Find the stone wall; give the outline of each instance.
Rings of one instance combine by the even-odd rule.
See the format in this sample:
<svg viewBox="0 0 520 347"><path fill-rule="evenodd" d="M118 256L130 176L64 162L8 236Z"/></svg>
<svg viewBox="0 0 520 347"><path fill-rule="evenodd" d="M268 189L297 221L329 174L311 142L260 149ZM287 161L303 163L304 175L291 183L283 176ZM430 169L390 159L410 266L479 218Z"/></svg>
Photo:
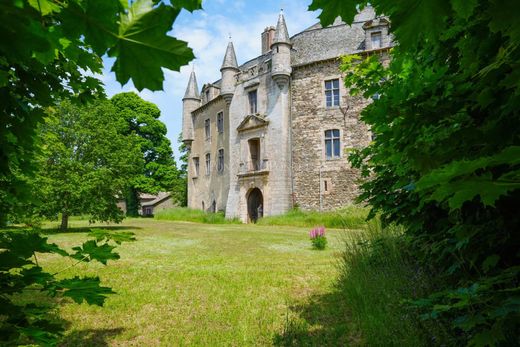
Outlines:
<svg viewBox="0 0 520 347"><path fill-rule="evenodd" d="M293 70L291 94L292 100L291 110L292 116L292 160L295 203L304 210L333 210L352 203L358 194L358 171L352 168L347 158L349 149L366 146L371 141L371 135L366 125L358 119L361 111L369 102L361 97L351 97L343 84L342 76L339 70L339 60L332 59L298 67ZM327 160L325 154L325 130L340 129L340 159ZM340 78L340 106L327 108L325 102L324 80Z"/></svg>

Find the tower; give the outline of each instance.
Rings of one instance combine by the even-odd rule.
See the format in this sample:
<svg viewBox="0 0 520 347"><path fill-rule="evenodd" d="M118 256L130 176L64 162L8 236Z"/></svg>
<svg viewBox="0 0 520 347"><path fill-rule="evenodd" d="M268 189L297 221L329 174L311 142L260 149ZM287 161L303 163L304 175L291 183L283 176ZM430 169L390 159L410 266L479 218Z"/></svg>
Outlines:
<svg viewBox="0 0 520 347"><path fill-rule="evenodd" d="M227 47L222 66L220 70L222 75L221 84L221 95L229 106L234 95L235 89L235 76L237 72L239 72L237 61L234 48L233 43L230 41Z"/></svg>
<svg viewBox="0 0 520 347"><path fill-rule="evenodd" d="M195 72L192 70L188 84L183 99L183 120L182 137L182 141L189 147L194 139L193 128L192 112L200 106L201 101L198 88Z"/></svg>
<svg viewBox="0 0 520 347"><path fill-rule="evenodd" d="M271 46L272 52L272 78L278 85L282 89L288 82L292 71L291 66L291 45L283 12L281 10L278 20L275 34L273 42Z"/></svg>

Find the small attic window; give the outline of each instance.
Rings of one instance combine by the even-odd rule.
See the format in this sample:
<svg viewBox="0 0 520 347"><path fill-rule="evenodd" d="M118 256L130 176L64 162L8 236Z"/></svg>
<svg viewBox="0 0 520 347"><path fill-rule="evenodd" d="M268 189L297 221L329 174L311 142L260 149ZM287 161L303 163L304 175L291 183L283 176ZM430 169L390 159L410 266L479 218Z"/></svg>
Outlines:
<svg viewBox="0 0 520 347"><path fill-rule="evenodd" d="M205 92L206 103L207 102L211 101L210 100L210 92L209 87Z"/></svg>
<svg viewBox="0 0 520 347"><path fill-rule="evenodd" d="M382 47L382 33L380 32L374 32L372 33L371 34L371 49L378 49Z"/></svg>

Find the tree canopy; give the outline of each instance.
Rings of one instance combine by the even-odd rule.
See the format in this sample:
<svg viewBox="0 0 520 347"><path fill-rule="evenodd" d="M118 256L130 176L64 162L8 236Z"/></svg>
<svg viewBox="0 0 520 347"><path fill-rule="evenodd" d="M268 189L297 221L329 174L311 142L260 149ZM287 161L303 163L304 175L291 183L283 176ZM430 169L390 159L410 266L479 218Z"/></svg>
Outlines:
<svg viewBox="0 0 520 347"><path fill-rule="evenodd" d="M47 0L8 0L0 2L0 29L3 34L0 40L0 205L0 223L5 220L6 212L27 202L28 194L25 176L35 169L33 155L36 125L42 122L46 108L66 99L81 103L104 93L102 84L94 75L102 72L102 56L107 55L116 58L112 67L118 82L125 84L131 79L137 89L160 90L164 79L162 67L177 71L194 58L193 53L186 43L167 35L182 8L191 11L201 8L201 0L174 0L168 3L151 0L137 0L132 2L116 0L71 0L67 1Z"/></svg>
<svg viewBox="0 0 520 347"><path fill-rule="evenodd" d="M125 134L126 124L118 115L118 110L107 100L100 100L85 106L77 106L65 101L50 111L38 134L41 150L37 160L39 169L35 177L33 190L44 203L40 204L38 210L45 217L54 219L61 215L62 219L61 229L66 229L69 216L77 214L89 214L91 221L121 221L123 214L116 204L134 179L142 172L144 164L139 145L139 137L134 134Z"/></svg>
<svg viewBox="0 0 520 347"><path fill-rule="evenodd" d="M520 206L520 135L520 27L515 16L520 9L518 1L482 1L436 0L419 2L411 0L396 1L376 0L370 2L377 12L390 18L397 45L391 51L391 64L384 68L377 57L345 56L342 67L346 74L345 82L350 91L370 97L377 93L381 96L362 112L362 118L372 129L376 138L370 146L353 154L350 158L355 166L362 169L366 180L362 187L361 200L369 203L385 222L404 225L415 256L441 280L439 291L415 303L425 313L424 318L445 319L450 322L455 336L463 343L479 346L516 343L520 310L518 291L520 246L519 234L520 220L515 206ZM320 18L323 25L331 24L338 15L348 22L352 21L358 5L357 1L314 0L309 9L323 9Z"/></svg>

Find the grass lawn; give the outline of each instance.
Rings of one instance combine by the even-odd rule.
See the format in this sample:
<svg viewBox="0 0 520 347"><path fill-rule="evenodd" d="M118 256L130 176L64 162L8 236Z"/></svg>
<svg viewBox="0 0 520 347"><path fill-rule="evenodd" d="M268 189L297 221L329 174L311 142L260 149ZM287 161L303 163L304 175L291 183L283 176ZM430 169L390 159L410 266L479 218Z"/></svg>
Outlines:
<svg viewBox="0 0 520 347"><path fill-rule="evenodd" d="M142 219L128 219L123 224L109 228L135 232L138 241L124 244L117 248L122 258L105 266L97 263L83 264L63 272L63 276L86 274L101 276L102 284L112 287L118 294L109 297L104 308L71 303L62 307L61 316L71 324L63 341L64 346L143 346L202 345L206 346L227 345L235 346L284 344L283 334L293 322L304 321L308 344L336 344L349 337L347 325L331 320L346 317L337 311L343 307L331 297L328 303L319 305L319 312L300 312L297 307L305 307L317 297L323 298L331 291L338 274L337 264L343 245L344 231L328 230L329 247L324 251L312 251L308 237L308 228L230 224L216 225ZM50 241L68 248L78 245L86 238L86 233L72 230L68 233L49 234ZM47 270L56 271L69 267L68 260L55 256L48 256L39 261ZM87 227L85 221L72 221L72 228ZM302 320L298 316L303 314L313 316Z"/></svg>

